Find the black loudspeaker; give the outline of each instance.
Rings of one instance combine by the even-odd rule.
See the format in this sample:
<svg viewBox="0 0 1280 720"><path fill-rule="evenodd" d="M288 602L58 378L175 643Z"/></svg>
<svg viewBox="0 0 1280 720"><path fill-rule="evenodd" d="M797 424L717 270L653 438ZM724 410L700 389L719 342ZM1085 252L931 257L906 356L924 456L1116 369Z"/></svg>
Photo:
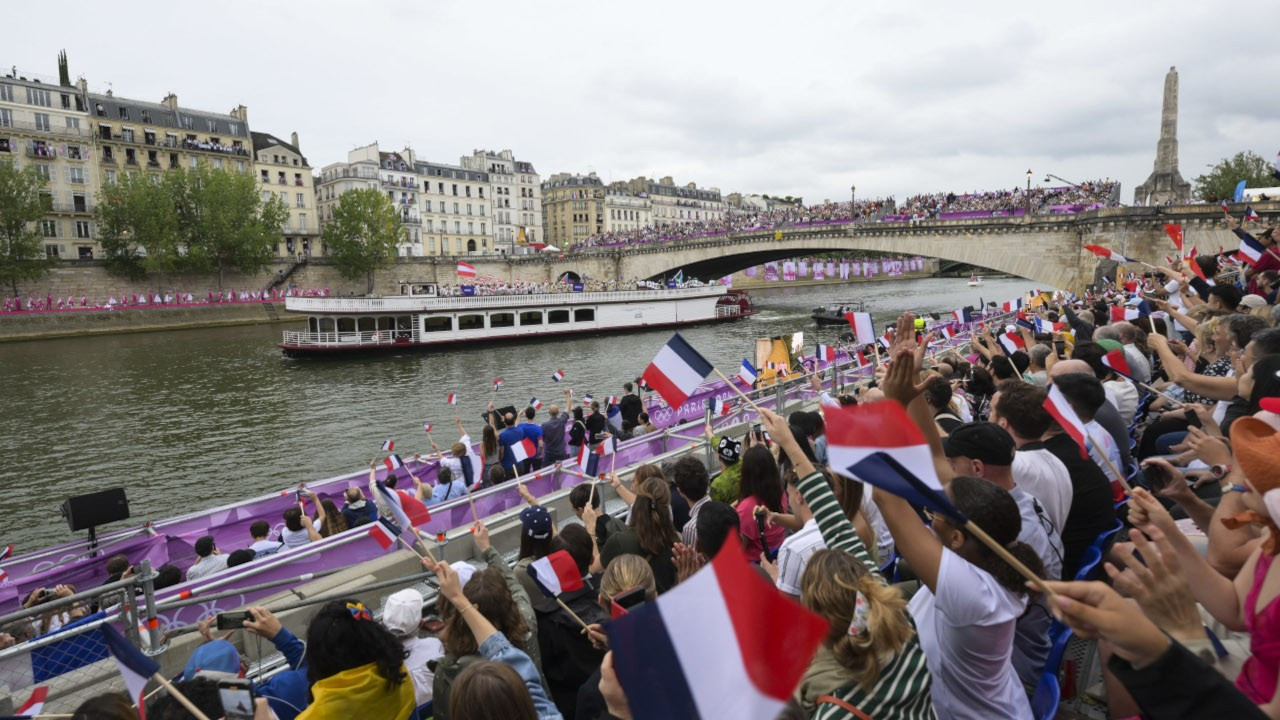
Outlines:
<svg viewBox="0 0 1280 720"><path fill-rule="evenodd" d="M114 488L106 490L68 498L61 506L61 510L72 532L79 531L130 518L130 512L124 488Z"/></svg>

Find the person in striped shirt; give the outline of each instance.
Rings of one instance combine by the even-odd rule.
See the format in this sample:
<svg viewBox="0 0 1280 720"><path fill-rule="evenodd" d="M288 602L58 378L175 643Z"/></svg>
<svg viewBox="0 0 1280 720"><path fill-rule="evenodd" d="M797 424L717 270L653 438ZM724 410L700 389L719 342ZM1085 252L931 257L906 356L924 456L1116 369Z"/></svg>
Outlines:
<svg viewBox="0 0 1280 720"><path fill-rule="evenodd" d="M803 710L816 720L859 720L867 716L882 720L923 720L935 717L931 695L932 680L912 620L906 612L906 603L898 591L887 584L839 504L824 476L816 471L799 446L782 417L762 409L762 422L795 467L796 487L815 518L827 550L818 551L811 557L801 580L801 603L831 622L831 631L815 656L795 693Z"/></svg>

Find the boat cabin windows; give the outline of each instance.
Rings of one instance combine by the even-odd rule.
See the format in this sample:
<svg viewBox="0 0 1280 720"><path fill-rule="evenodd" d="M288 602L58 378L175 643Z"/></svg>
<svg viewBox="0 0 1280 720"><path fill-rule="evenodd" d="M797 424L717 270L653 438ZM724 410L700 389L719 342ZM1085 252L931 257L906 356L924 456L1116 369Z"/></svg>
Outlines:
<svg viewBox="0 0 1280 720"><path fill-rule="evenodd" d="M543 324L543 312L539 310L534 311L526 311L520 313L520 326L526 326L539 325Z"/></svg>
<svg viewBox="0 0 1280 720"><path fill-rule="evenodd" d="M559 324L568 323L570 320L569 310L550 310L547 315L547 320L548 324Z"/></svg>
<svg viewBox="0 0 1280 720"><path fill-rule="evenodd" d="M356 332L356 322L355 318L347 317L337 318L337 332Z"/></svg>
<svg viewBox="0 0 1280 720"><path fill-rule="evenodd" d="M412 331L412 320L411 316L399 316L395 318L397 330L406 331Z"/></svg>
<svg viewBox="0 0 1280 720"><path fill-rule="evenodd" d="M574 322L591 322L595 320L595 312L593 308L582 308L574 310Z"/></svg>
<svg viewBox="0 0 1280 720"><path fill-rule="evenodd" d="M422 330L424 333L435 332L445 332L453 330L453 318L450 316L428 316L423 318L423 326Z"/></svg>
<svg viewBox="0 0 1280 720"><path fill-rule="evenodd" d="M359 317L357 323L359 331L364 332L372 332L378 329L378 318L370 317Z"/></svg>
<svg viewBox="0 0 1280 720"><path fill-rule="evenodd" d="M489 315L489 328L513 327L515 324L515 315L512 313L494 313Z"/></svg>
<svg viewBox="0 0 1280 720"><path fill-rule="evenodd" d="M334 318L330 317L323 317L319 318L310 318L318 323L318 331L324 333L331 333L336 332L336 322Z"/></svg>
<svg viewBox="0 0 1280 720"><path fill-rule="evenodd" d="M458 316L458 330L472 330L483 329L485 326L485 320L483 315L479 314L471 314Z"/></svg>

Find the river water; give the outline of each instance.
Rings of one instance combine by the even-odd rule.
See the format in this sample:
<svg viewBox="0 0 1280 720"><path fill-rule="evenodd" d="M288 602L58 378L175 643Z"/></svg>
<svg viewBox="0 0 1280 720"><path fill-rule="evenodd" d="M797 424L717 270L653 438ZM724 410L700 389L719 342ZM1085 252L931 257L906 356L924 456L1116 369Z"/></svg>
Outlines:
<svg viewBox="0 0 1280 720"><path fill-rule="evenodd" d="M386 438L395 438L400 454L429 451L421 424L434 423L433 437L443 447L454 440L455 414L478 441L481 412L490 399L492 379L505 378L497 403L521 406L535 395L546 405L562 402L565 387L600 397L621 393L621 382L636 378L672 333L666 330L432 352L331 359L285 359L275 345L288 325L276 324L0 344L0 401L7 429L0 437L0 515L7 518L0 540L26 551L69 539L67 527L56 508L68 496L119 486L126 487L135 523L223 503L365 466ZM818 328L808 316L814 306L863 301L881 326L905 310L946 313L984 298L1002 303L1034 288L1029 280L993 279L980 288L968 288L965 280L942 278L752 291L759 314L747 320L685 329L681 334L727 375L753 352L754 340L804 330L809 350L820 339L832 341L843 328ZM566 382L554 384L549 377L558 367L566 373ZM445 403L451 391L460 397L456 408Z"/></svg>

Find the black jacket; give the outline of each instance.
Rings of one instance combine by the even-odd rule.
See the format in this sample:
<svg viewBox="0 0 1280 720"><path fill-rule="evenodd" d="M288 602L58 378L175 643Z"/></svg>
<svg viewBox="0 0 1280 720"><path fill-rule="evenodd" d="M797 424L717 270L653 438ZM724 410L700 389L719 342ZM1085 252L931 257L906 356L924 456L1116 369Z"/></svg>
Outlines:
<svg viewBox="0 0 1280 720"><path fill-rule="evenodd" d="M597 650L583 634L581 625L557 604L551 612L538 612L538 641L548 688L552 699L566 719L576 717L579 690L591 675L598 670L605 654ZM598 602L598 590L588 581L581 590L561 594L560 598L586 624L601 623L606 617Z"/></svg>
<svg viewBox="0 0 1280 720"><path fill-rule="evenodd" d="M1219 718L1235 720L1260 720L1268 717L1262 710L1236 688L1233 683L1221 674L1201 661L1179 643L1173 642L1165 653L1152 664L1139 670L1114 654L1108 664L1114 675L1120 680L1143 711L1143 716L1155 720L1193 718Z"/></svg>
<svg viewBox="0 0 1280 720"><path fill-rule="evenodd" d="M1044 441L1044 446L1067 467L1073 488L1073 496L1070 510L1060 534L1064 549L1062 578L1074 579L1084 552L1100 534L1115 527L1117 521L1110 482L1099 466L1090 459L1081 457L1079 446L1066 433L1061 433Z"/></svg>
<svg viewBox="0 0 1280 720"><path fill-rule="evenodd" d="M643 405L641 399L635 394L627 394L621 397L618 405L621 415L623 421L627 421L638 425L639 414L643 411Z"/></svg>

